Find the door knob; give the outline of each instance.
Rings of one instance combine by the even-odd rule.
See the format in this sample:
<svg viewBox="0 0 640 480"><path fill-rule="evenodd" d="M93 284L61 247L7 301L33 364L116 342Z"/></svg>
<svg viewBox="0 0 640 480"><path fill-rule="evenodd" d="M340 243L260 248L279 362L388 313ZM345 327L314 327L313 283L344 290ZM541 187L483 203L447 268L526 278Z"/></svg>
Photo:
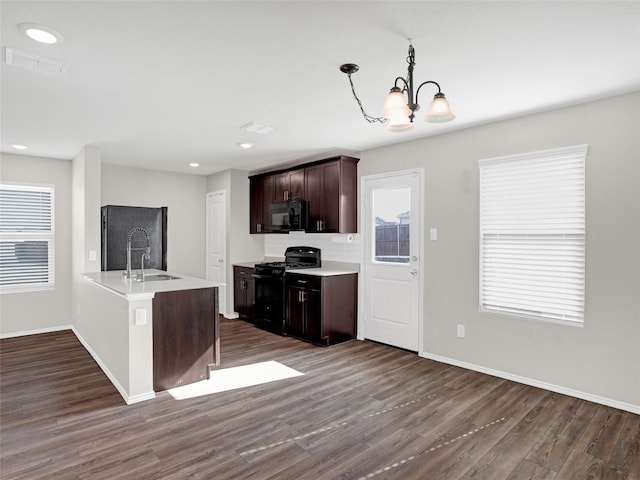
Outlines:
<svg viewBox="0 0 640 480"><path fill-rule="evenodd" d="M413 268L408 272L413 276L416 276L418 273L417 269Z"/></svg>
<svg viewBox="0 0 640 480"><path fill-rule="evenodd" d="M218 259L219 264L220 263L223 263L224 260L222 259Z"/></svg>

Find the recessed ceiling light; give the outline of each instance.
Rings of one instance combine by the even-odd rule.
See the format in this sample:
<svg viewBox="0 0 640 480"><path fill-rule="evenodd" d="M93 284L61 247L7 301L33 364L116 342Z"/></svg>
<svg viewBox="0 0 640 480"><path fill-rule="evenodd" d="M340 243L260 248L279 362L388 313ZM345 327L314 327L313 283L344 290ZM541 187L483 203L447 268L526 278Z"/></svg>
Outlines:
<svg viewBox="0 0 640 480"><path fill-rule="evenodd" d="M23 150L27 149L27 146L20 144L11 144L11 147L18 150Z"/></svg>
<svg viewBox="0 0 640 480"><path fill-rule="evenodd" d="M195 162L191 162L193 163L189 163L189 166L193 168L196 168L200 166L200 164Z"/></svg>
<svg viewBox="0 0 640 480"><path fill-rule="evenodd" d="M253 144L244 142L246 143L239 143L238 146L244 149L249 149L253 147Z"/></svg>
<svg viewBox="0 0 640 480"><path fill-rule="evenodd" d="M63 36L58 32L48 27L31 23L20 23L18 26L20 30L32 39L41 43L50 44L63 43Z"/></svg>

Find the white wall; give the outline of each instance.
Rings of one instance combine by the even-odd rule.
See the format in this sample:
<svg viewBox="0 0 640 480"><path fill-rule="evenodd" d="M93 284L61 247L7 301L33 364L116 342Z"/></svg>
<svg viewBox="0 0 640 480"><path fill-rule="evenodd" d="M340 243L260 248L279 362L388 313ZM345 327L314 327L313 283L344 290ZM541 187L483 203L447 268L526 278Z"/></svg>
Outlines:
<svg viewBox="0 0 640 480"><path fill-rule="evenodd" d="M221 313L228 317L234 317L233 306L233 264L262 259L264 255L264 242L260 235L249 235L250 213L248 172L239 170L227 170L207 177L207 192L226 191L226 254L227 262L225 274L227 287L222 290L226 296L226 311Z"/></svg>
<svg viewBox="0 0 640 480"><path fill-rule="evenodd" d="M640 92L581 105L362 152L358 172L363 175L420 167L425 168L425 230L438 227L438 241L425 241L424 335L425 355L491 370L608 399L640 409L640 137ZM587 143L590 150L586 162L586 309L584 328L479 313L478 159ZM465 324L466 338L456 338L456 324ZM428 124L415 127L428 129Z"/></svg>
<svg viewBox="0 0 640 480"><path fill-rule="evenodd" d="M168 207L167 258L167 267L169 271L205 279L205 223L206 201L206 177L200 176L165 172L134 168L110 164L102 164L101 205L122 205L146 207ZM96 215L100 215L99 210Z"/></svg>
<svg viewBox="0 0 640 480"><path fill-rule="evenodd" d="M53 184L55 189L55 288L52 290L22 293L5 293L0 296L0 336L9 335L17 332L44 331L72 324L71 309L71 223L71 161L59 160L2 153L0 157L0 178L5 181L47 184Z"/></svg>

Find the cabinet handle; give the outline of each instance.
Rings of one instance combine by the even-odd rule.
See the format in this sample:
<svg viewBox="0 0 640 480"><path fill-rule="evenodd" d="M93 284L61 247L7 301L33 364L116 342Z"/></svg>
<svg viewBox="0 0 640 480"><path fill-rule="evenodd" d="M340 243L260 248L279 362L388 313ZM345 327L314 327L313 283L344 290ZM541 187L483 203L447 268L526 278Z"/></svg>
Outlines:
<svg viewBox="0 0 640 480"><path fill-rule="evenodd" d="M298 279L297 282L297 283L302 284L306 284L310 282L307 280L302 280Z"/></svg>

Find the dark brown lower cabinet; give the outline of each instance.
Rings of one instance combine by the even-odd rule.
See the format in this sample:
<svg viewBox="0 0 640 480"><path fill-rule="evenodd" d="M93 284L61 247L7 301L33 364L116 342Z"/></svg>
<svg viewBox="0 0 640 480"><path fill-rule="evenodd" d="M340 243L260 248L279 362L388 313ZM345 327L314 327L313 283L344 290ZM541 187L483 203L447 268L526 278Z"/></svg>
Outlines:
<svg viewBox="0 0 640 480"><path fill-rule="evenodd" d="M254 269L249 267L234 266L234 309L238 314L241 319L249 320L253 318L254 298L254 280L252 276Z"/></svg>
<svg viewBox="0 0 640 480"><path fill-rule="evenodd" d="M159 391L196 382L208 378L210 365L218 365L220 361L220 344L218 307L218 287L200 289L159 292L153 297L153 375L154 391Z"/></svg>
<svg viewBox="0 0 640 480"><path fill-rule="evenodd" d="M321 276L287 273L285 282L286 300L286 311L285 330L286 334L307 340L322 345L330 345L355 338L357 315L357 274Z"/></svg>

